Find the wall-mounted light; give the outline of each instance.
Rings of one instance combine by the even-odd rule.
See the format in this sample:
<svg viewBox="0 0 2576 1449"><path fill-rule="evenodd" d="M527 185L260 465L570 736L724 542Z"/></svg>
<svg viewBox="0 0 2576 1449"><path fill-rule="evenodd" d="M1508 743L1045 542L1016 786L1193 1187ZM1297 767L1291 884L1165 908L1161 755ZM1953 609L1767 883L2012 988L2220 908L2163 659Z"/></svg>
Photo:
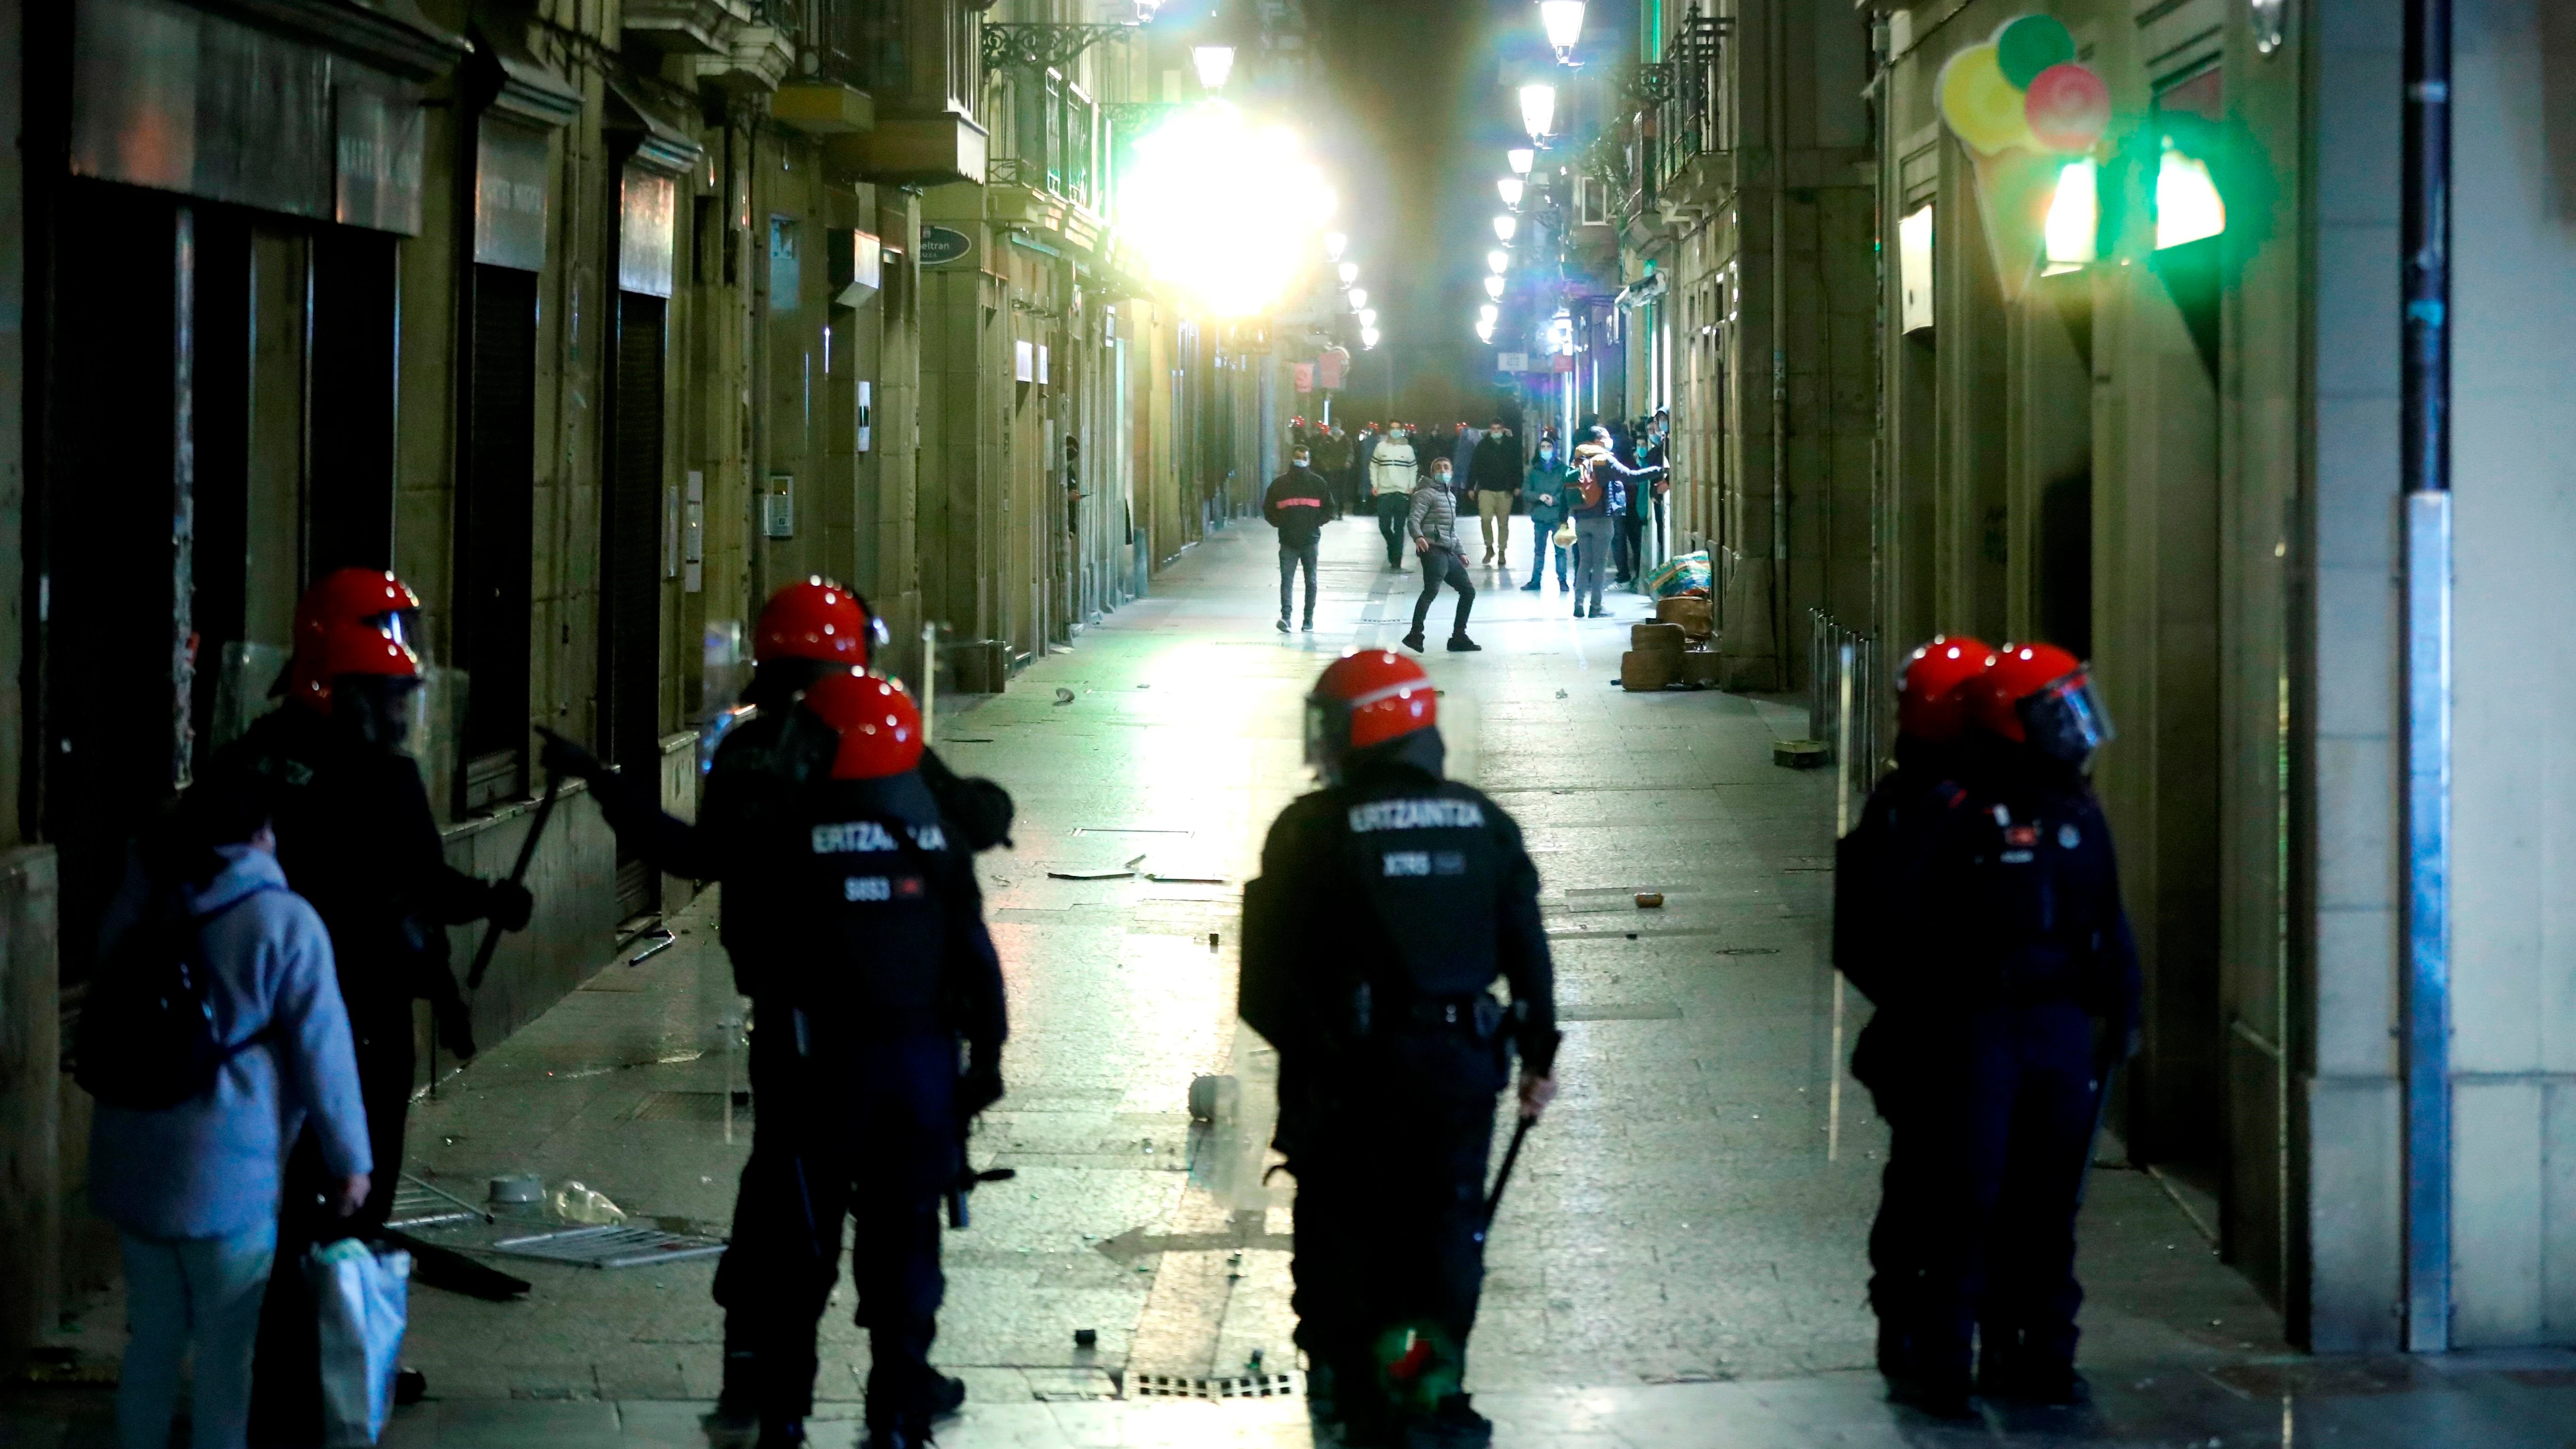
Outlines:
<svg viewBox="0 0 2576 1449"><path fill-rule="evenodd" d="M1474 329L1481 343L1491 343L1495 325L1492 321L1480 319L1476 324Z"/></svg>
<svg viewBox="0 0 2576 1449"><path fill-rule="evenodd" d="M1360 273L1360 268L1355 262L1345 261L1338 266L1337 274L1343 286L1347 287L1355 283Z"/></svg>
<svg viewBox="0 0 2576 1449"><path fill-rule="evenodd" d="M1489 298L1499 301L1505 291L1505 279L1498 275L1489 275L1484 280L1484 287Z"/></svg>
<svg viewBox="0 0 2576 1449"><path fill-rule="evenodd" d="M1513 240L1517 229L1517 218L1509 215L1498 215L1493 220L1493 229L1498 239L1507 244Z"/></svg>
<svg viewBox="0 0 2576 1449"><path fill-rule="evenodd" d="M1364 349L1373 350L1378 343L1380 335L1375 328L1364 328L1361 334Z"/></svg>
<svg viewBox="0 0 2576 1449"><path fill-rule="evenodd" d="M1351 288L1347 294L1351 308L1356 312L1366 307L1369 294L1364 288Z"/></svg>
<svg viewBox="0 0 2576 1449"><path fill-rule="evenodd" d="M1378 314L1376 310L1371 308L1363 308L1356 315L1364 330L1375 330Z"/></svg>
<svg viewBox="0 0 2576 1449"><path fill-rule="evenodd" d="M1525 181L1517 176L1506 176L1497 180L1498 193L1507 207L1517 210L1521 204L1526 185Z"/></svg>
<svg viewBox="0 0 2576 1449"><path fill-rule="evenodd" d="M1525 129L1535 142L1541 142L1552 131L1556 99L1556 87L1541 83L1521 86L1518 92L1519 105Z"/></svg>
<svg viewBox="0 0 2576 1449"><path fill-rule="evenodd" d="M1498 306L1492 303L1480 304L1478 311L1479 320L1490 324L1498 319L1499 312Z"/></svg>
<svg viewBox="0 0 2576 1449"><path fill-rule="evenodd" d="M1349 239L1346 233L1336 231L1326 233L1321 240L1328 261L1339 262L1345 252Z"/></svg>
<svg viewBox="0 0 2576 1449"><path fill-rule="evenodd" d="M1487 252L1486 260L1490 271L1496 274L1503 274L1509 270L1510 260L1510 253L1500 250Z"/></svg>
<svg viewBox="0 0 2576 1449"><path fill-rule="evenodd" d="M1535 159L1535 151L1531 148L1512 148L1507 151L1507 161L1512 171L1517 175L1525 177L1532 171Z"/></svg>
<svg viewBox="0 0 2576 1449"><path fill-rule="evenodd" d="M1221 91L1228 79L1235 60L1235 47L1228 45L1205 45L1194 47L1191 52L1192 64L1204 89L1211 93Z"/></svg>
<svg viewBox="0 0 2576 1449"><path fill-rule="evenodd" d="M1584 0L1541 0L1539 7L1543 29L1560 62L1571 64L1573 51L1579 39L1586 11Z"/></svg>
<svg viewBox="0 0 2576 1449"><path fill-rule="evenodd" d="M2175 149L2170 138L2166 138L2156 181L2156 249L2161 250L2220 235L2226 228L2226 207L2205 162Z"/></svg>

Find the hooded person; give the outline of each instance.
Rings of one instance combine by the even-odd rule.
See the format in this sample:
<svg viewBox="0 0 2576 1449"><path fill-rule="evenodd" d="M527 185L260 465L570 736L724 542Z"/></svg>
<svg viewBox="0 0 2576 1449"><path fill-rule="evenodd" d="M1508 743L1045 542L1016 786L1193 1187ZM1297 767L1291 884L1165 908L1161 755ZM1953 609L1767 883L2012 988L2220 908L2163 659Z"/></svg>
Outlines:
<svg viewBox="0 0 2576 1449"><path fill-rule="evenodd" d="M1486 1231L1485 1180L1496 1106L1517 1052L1519 1114L1534 1121L1553 1097L1558 1030L1537 870L1510 815L1473 787L1444 778L1435 689L1418 664L1388 650L1351 652L1326 669L1307 698L1306 750L1321 787L1291 803L1267 833L1260 878L1246 888L1239 1006L1245 1021L1280 1052L1277 1146L1297 1182L1292 1269L1298 1340L1312 1366L1314 1412L1342 1423L1345 1444L1485 1444L1492 1432L1461 1387L1481 1285Z"/></svg>

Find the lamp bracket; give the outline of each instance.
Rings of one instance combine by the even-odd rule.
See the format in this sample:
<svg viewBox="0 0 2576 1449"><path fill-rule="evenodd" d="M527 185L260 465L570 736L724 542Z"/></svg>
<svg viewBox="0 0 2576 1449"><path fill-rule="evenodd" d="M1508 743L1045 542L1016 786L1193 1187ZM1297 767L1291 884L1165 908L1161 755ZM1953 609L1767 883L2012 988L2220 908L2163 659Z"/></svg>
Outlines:
<svg viewBox="0 0 2576 1449"><path fill-rule="evenodd" d="M1142 28L1137 22L1099 23L1010 23L987 23L982 27L981 61L987 71L1009 67L1033 70L1063 69L1088 49L1105 41L1125 42Z"/></svg>

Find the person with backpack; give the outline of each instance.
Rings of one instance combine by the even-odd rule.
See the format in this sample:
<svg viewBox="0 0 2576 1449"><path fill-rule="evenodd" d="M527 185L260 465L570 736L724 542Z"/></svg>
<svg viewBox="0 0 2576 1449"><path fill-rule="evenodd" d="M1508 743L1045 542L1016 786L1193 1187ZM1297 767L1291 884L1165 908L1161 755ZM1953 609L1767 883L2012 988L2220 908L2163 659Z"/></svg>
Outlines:
<svg viewBox="0 0 2576 1449"><path fill-rule="evenodd" d="M91 1206L120 1232L130 1335L116 1394L120 1442L127 1447L168 1445L183 1353L194 1345L193 1443L200 1449L236 1449L246 1443L253 1346L276 1251L285 1149L309 1125L318 1144L330 1209L346 1218L368 1198L374 1167L352 1042L328 933L314 908L289 889L275 853L268 798L254 777L223 776L198 785L181 803L171 848L140 873L110 916L76 1038L75 1079L97 1099L88 1151Z"/></svg>

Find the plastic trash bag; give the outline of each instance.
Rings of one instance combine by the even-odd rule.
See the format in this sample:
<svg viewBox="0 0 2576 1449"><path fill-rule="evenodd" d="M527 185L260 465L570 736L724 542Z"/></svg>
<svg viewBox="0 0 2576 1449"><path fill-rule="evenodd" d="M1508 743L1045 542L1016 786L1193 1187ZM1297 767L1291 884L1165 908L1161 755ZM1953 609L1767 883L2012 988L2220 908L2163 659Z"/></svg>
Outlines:
<svg viewBox="0 0 2576 1449"><path fill-rule="evenodd" d="M305 1269L317 1306L324 1444L330 1447L375 1445L382 1433L392 1399L400 1349L406 1326L410 1254L352 1238L316 1247L306 1256Z"/></svg>
<svg viewBox="0 0 2576 1449"><path fill-rule="evenodd" d="M566 1222L588 1225L612 1225L626 1221L626 1213L605 1195L572 1179L556 1189L549 1199L554 1215Z"/></svg>
<svg viewBox="0 0 2576 1449"><path fill-rule="evenodd" d="M1705 593L1711 591L1713 574L1710 555L1704 550L1674 556L1648 574L1644 582L1645 593L1657 598L1670 597L1695 589Z"/></svg>

